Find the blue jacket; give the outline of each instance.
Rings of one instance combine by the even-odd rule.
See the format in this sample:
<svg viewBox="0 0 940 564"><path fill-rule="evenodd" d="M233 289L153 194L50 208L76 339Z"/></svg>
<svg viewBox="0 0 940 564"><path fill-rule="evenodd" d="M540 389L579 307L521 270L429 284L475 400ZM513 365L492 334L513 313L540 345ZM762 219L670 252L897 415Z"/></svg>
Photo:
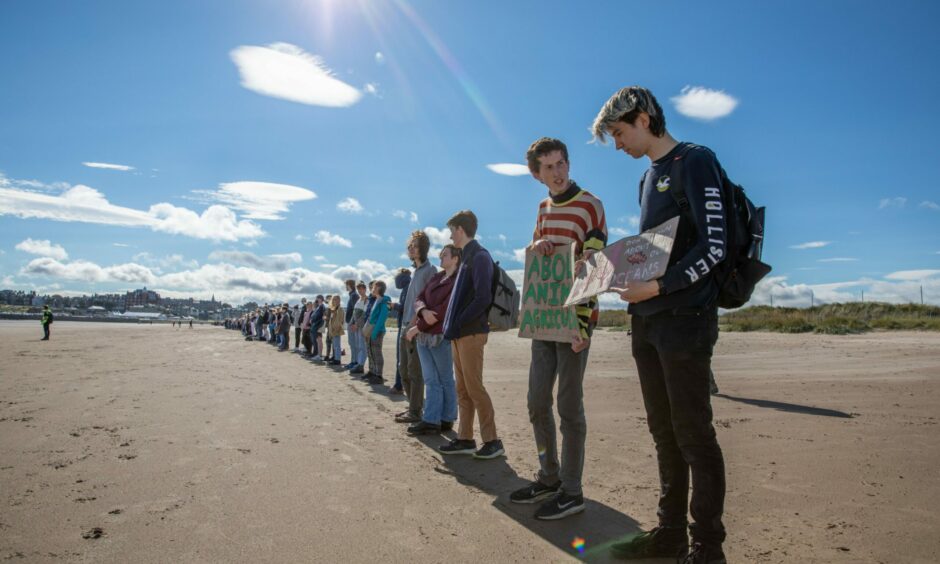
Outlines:
<svg viewBox="0 0 940 564"><path fill-rule="evenodd" d="M471 335L489 332L487 316L492 300L494 265L491 254L475 240L471 240L465 246L462 252L461 262L444 325L444 337L449 340Z"/></svg>
<svg viewBox="0 0 940 564"><path fill-rule="evenodd" d="M355 289L349 293L349 297L347 302L345 316L345 322L348 324L352 322L354 307L359 299L359 295Z"/></svg>
<svg viewBox="0 0 940 564"><path fill-rule="evenodd" d="M391 299L387 296L383 296L380 300L376 301L376 304L373 309L368 322L374 325L371 338L375 339L386 332L385 326L388 315Z"/></svg>

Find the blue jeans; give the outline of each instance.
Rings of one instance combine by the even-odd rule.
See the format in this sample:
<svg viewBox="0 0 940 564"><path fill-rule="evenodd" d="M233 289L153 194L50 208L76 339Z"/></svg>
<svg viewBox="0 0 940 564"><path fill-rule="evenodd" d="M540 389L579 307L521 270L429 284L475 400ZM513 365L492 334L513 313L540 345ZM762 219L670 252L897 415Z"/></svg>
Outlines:
<svg viewBox="0 0 940 564"><path fill-rule="evenodd" d="M451 342L445 339L438 346L430 347L417 343L417 350L421 364L425 387L425 396L423 420L428 423L438 425L442 422L454 422L457 418L457 402Z"/></svg>
<svg viewBox="0 0 940 564"><path fill-rule="evenodd" d="M364 367L365 365L368 353L368 346L365 340L365 336L361 332L363 327L359 326L356 332L356 338L358 342L358 356L356 359L357 364L361 367Z"/></svg>
<svg viewBox="0 0 940 564"><path fill-rule="evenodd" d="M347 339L349 344L350 350L350 362L354 363L357 362L359 355L359 342L356 336L356 332L350 329L351 324L347 324Z"/></svg>
<svg viewBox="0 0 940 564"><path fill-rule="evenodd" d="M342 346L341 341L341 336L333 336L332 339L332 351L334 360L341 361Z"/></svg>

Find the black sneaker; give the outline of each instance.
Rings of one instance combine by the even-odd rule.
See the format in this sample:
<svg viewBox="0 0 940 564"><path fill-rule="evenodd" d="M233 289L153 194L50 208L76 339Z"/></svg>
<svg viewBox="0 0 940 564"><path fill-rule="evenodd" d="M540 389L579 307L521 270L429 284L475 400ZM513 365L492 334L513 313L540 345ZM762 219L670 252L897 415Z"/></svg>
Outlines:
<svg viewBox="0 0 940 564"><path fill-rule="evenodd" d="M694 542L689 553L685 557L678 560L679 564L726 564L726 558L720 545L708 545L698 542Z"/></svg>
<svg viewBox="0 0 940 564"><path fill-rule="evenodd" d="M585 511L585 507L583 495L572 496L561 490L558 495L550 499L541 505L534 515L536 519L545 520L556 520Z"/></svg>
<svg viewBox="0 0 940 564"><path fill-rule="evenodd" d="M380 385L384 384L384 379L381 375L373 374L367 378L366 381L369 385Z"/></svg>
<svg viewBox="0 0 940 564"><path fill-rule="evenodd" d="M453 439L447 444L438 447L438 451L443 454L475 454L476 448L476 444L474 440L469 440Z"/></svg>
<svg viewBox="0 0 940 564"><path fill-rule="evenodd" d="M362 366L356 365L358 366L353 367L350 371L351 374L356 374L356 375L365 373L364 372L364 370Z"/></svg>
<svg viewBox="0 0 940 564"><path fill-rule="evenodd" d="M631 559L665 557L684 557L688 551L688 537L685 527L670 528L658 526L649 531L636 534L626 540L615 543L610 546L611 554L615 557L625 559Z"/></svg>
<svg viewBox="0 0 940 564"><path fill-rule="evenodd" d="M493 459L503 455L505 451L500 440L496 439L496 440L485 442L480 449L473 454L475 459Z"/></svg>
<svg viewBox="0 0 940 564"><path fill-rule="evenodd" d="M510 501L515 503L526 504L533 504L556 494L560 491L561 483L559 482L553 486L548 486L537 480L515 491L510 494Z"/></svg>
<svg viewBox="0 0 940 564"><path fill-rule="evenodd" d="M442 421L441 424L441 431L444 432L448 432L453 430L454 426L454 422L452 421Z"/></svg>
<svg viewBox="0 0 940 564"><path fill-rule="evenodd" d="M422 420L408 427L406 431L409 435L415 436L420 435L431 435L440 434L441 430L440 426Z"/></svg>

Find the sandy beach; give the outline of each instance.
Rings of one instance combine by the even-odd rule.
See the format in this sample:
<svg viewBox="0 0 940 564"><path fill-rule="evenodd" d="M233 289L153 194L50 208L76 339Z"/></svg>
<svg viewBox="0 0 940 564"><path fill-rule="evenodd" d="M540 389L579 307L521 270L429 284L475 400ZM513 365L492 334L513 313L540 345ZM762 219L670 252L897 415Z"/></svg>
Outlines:
<svg viewBox="0 0 940 564"><path fill-rule="evenodd" d="M601 331L594 338L585 386L588 439L584 483L587 512L559 522L536 522L532 507L509 504L508 493L532 478L538 463L525 403L529 343L510 334L494 334L486 351L485 381L495 402L499 432L508 452L506 458L492 461L442 457L433 449L443 438L410 439L392 418L404 401L335 371L219 328L57 322L50 342L41 342L37 322L3 321L0 332L0 559L29 562L516 562L608 561L605 544L654 524L658 487L654 454L626 333ZM726 550L731 562L940 562L940 440L940 333L877 333L843 336L722 333L716 352L715 369L722 394L713 399L716 426L727 463ZM583 555L571 547L574 537L586 539ZM394 358L393 338L386 338L386 358Z"/></svg>

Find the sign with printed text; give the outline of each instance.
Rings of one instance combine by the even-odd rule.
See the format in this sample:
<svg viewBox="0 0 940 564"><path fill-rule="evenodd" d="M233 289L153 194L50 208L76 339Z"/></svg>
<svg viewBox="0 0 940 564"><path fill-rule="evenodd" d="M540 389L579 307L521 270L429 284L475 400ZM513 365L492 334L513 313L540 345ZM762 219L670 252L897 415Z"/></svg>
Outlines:
<svg viewBox="0 0 940 564"><path fill-rule="evenodd" d="M573 282L573 245L556 245L553 254L546 256L538 255L530 249L526 250L524 277L522 290L519 337L570 343L580 335L575 306L565 304Z"/></svg>
<svg viewBox="0 0 940 564"><path fill-rule="evenodd" d="M565 302L566 307L586 302L592 297L608 291L612 288L624 288L632 281L647 281L659 278L665 273L674 242L679 221L677 216L643 233L622 239L593 254L585 263L585 268L575 277L570 291Z"/></svg>

